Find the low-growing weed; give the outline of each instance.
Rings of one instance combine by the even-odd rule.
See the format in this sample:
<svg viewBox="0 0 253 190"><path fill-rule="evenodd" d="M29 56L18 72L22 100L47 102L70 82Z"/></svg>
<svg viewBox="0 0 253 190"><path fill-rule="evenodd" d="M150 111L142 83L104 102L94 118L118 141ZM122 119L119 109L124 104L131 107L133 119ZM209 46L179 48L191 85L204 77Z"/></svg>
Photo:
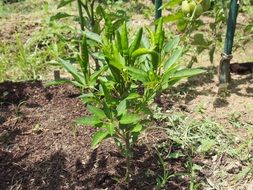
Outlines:
<svg viewBox="0 0 253 190"><path fill-rule="evenodd" d="M32 128L32 132L36 134L38 134L42 133L44 129L42 125L38 124L35 124Z"/></svg>
<svg viewBox="0 0 253 190"><path fill-rule="evenodd" d="M239 161L239 162L244 163L245 169L238 174L238 177L245 175L250 175L250 168L252 161L252 147L253 137L243 138L227 131L227 129L223 128L221 124L209 118L197 119L192 118L182 113L176 113L163 113L167 116L167 120L163 120L163 129L167 131L168 137L167 143L160 144L161 147L165 147L159 149L163 159L167 159L170 151L169 144L174 144L180 147L179 155L187 160L186 167L188 171L188 175L190 178L190 189L198 189L200 183L197 179L198 175L197 172L202 168L192 160L193 158L198 157L202 154L207 160L208 157L213 159L217 157L220 158L224 157ZM221 169L216 175L223 179L229 175ZM252 134L252 126L244 126L249 131L245 132L248 134ZM185 153L181 155L181 151Z"/></svg>
<svg viewBox="0 0 253 190"><path fill-rule="evenodd" d="M158 189L166 189L168 183L171 178L175 176L175 174L171 174L169 171L168 166L169 163L163 159L163 155L160 153L158 149L156 149L157 154L159 163L161 164L163 171L163 173L157 177L156 181L157 183L156 185Z"/></svg>

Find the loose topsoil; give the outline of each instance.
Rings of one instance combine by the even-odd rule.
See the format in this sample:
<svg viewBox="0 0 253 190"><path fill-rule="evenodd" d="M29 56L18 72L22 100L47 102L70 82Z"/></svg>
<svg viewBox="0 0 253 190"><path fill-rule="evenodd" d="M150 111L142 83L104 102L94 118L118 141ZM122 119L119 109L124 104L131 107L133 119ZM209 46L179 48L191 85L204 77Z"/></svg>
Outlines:
<svg viewBox="0 0 253 190"><path fill-rule="evenodd" d="M17 83L5 82L0 85L0 189L53 189L126 189L126 185L122 181L125 171L125 162L110 140L105 141L96 149L90 149L90 143L91 137L95 129L88 127L77 127L72 120L79 117L89 114L78 97L78 90L70 86L66 85L52 87L44 87L41 82L21 82ZM156 179L162 174L163 169L158 160L157 155L153 148L147 144L143 144L139 143L135 148L134 157L134 163L132 163L133 176L129 189L156 189ZM174 177L168 185L169 189L187 189L189 179ZM181 160L169 160L169 171L172 173L181 173L185 172L185 162Z"/></svg>

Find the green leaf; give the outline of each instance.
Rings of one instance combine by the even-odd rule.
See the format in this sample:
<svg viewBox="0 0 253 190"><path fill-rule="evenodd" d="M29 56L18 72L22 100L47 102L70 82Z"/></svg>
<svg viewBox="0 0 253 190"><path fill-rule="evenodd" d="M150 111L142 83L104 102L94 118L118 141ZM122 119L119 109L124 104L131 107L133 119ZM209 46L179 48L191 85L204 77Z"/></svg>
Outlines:
<svg viewBox="0 0 253 190"><path fill-rule="evenodd" d="M206 71L202 69L193 69L188 68L180 70L173 74L173 78L181 78L190 77L205 73Z"/></svg>
<svg viewBox="0 0 253 190"><path fill-rule="evenodd" d="M179 79L175 79L173 78L173 74L177 71L179 66L177 66L179 65L175 63L175 64L169 66L169 67L166 71L162 76L162 81L161 86L163 90L167 89L169 87L173 84L175 83L173 82L172 81L172 80L176 82L177 81L179 81Z"/></svg>
<svg viewBox="0 0 253 190"><path fill-rule="evenodd" d="M154 47L155 43L155 35L153 31L148 27L145 27L146 31L148 32L148 36L150 40L150 45L153 45Z"/></svg>
<svg viewBox="0 0 253 190"><path fill-rule="evenodd" d="M92 142L91 143L93 148L97 145L108 136L108 132L106 131L99 131L95 133L92 138Z"/></svg>
<svg viewBox="0 0 253 190"><path fill-rule="evenodd" d="M180 57L181 57L183 50L181 49L179 49L175 51L172 55L166 62L164 66L164 70L166 71L170 66L171 65L172 65L176 62L177 62Z"/></svg>
<svg viewBox="0 0 253 190"><path fill-rule="evenodd" d="M129 51L130 56L137 48L139 48L142 37L143 32L143 28L140 28L135 37L133 41L130 46Z"/></svg>
<svg viewBox="0 0 253 190"><path fill-rule="evenodd" d="M131 124L136 123L141 120L140 116L136 114L126 114L122 116L120 120L120 124Z"/></svg>
<svg viewBox="0 0 253 190"><path fill-rule="evenodd" d="M140 132L142 129L143 128L141 124L136 124L132 130L130 131L133 132Z"/></svg>
<svg viewBox="0 0 253 190"><path fill-rule="evenodd" d="M150 47L150 43L149 40L146 35L143 35L141 42L141 44L145 49L146 47L146 49Z"/></svg>
<svg viewBox="0 0 253 190"><path fill-rule="evenodd" d="M140 48L136 50L132 53L132 57L135 58L136 58L142 55L149 54L155 54L157 53L153 51L145 48Z"/></svg>
<svg viewBox="0 0 253 190"><path fill-rule="evenodd" d="M193 40L192 45L196 45L206 47L209 45L208 41L204 38L204 34L202 33L196 33L193 38Z"/></svg>
<svg viewBox="0 0 253 190"><path fill-rule="evenodd" d="M102 123L102 122L98 117L92 116L88 116L86 117L78 118L76 121L76 123L81 125L88 126L94 126L100 123Z"/></svg>
<svg viewBox="0 0 253 190"><path fill-rule="evenodd" d="M164 3L164 5L159 8L161 9L168 8L172 8L178 5L183 1L181 0L171 0L166 3Z"/></svg>
<svg viewBox="0 0 253 190"><path fill-rule="evenodd" d="M192 169L192 171L200 171L203 167L197 164L193 164Z"/></svg>
<svg viewBox="0 0 253 190"><path fill-rule="evenodd" d="M119 116L125 113L126 111L126 100L124 100L126 99L122 100L119 104L116 109L117 111L117 115Z"/></svg>
<svg viewBox="0 0 253 190"><path fill-rule="evenodd" d="M101 39L100 35L97 34L93 32L89 31L85 30L87 31L84 31L85 34L83 35L86 35L87 39L93 40L94 41L100 44L102 43L102 39Z"/></svg>
<svg viewBox="0 0 253 190"><path fill-rule="evenodd" d="M128 44L128 33L126 23L125 21L122 27L121 34L121 38L122 50L124 55L128 55L128 49L129 51Z"/></svg>
<svg viewBox="0 0 253 190"><path fill-rule="evenodd" d="M201 152L208 152L215 144L216 146L216 141L211 139L204 139L201 141L201 145L198 147L198 151Z"/></svg>
<svg viewBox="0 0 253 190"><path fill-rule="evenodd" d="M104 82L100 80L101 85L103 90L103 93L107 102L110 102L112 99L111 94L110 94L108 89Z"/></svg>
<svg viewBox="0 0 253 190"><path fill-rule="evenodd" d="M67 79L58 79L60 80L49 81L51 82L46 83L45 87L46 85L46 87L49 86L54 86L68 83L71 83L71 81Z"/></svg>
<svg viewBox="0 0 253 190"><path fill-rule="evenodd" d="M131 93L131 95L130 93L126 99L127 100L136 99L140 97L142 97L137 93Z"/></svg>
<svg viewBox="0 0 253 190"><path fill-rule="evenodd" d="M97 99L96 98L92 93L86 93L88 94L83 94L79 96L79 97L84 104L91 103L92 102L96 102Z"/></svg>
<svg viewBox="0 0 253 190"><path fill-rule="evenodd" d="M96 81L97 80L99 76L101 76L102 73L108 69L108 66L106 65L102 67L101 66L99 70L94 72L94 73L91 74L90 79L90 85L95 85Z"/></svg>
<svg viewBox="0 0 253 190"><path fill-rule="evenodd" d="M161 17L158 21L156 28L155 35L155 46L160 48L159 45L162 41L163 42L164 35L163 34L163 21Z"/></svg>
<svg viewBox="0 0 253 190"><path fill-rule="evenodd" d="M180 41L180 37L178 36L174 37L174 38L169 40L168 43L167 42L164 48L164 51L167 52L171 51L172 49L176 48Z"/></svg>
<svg viewBox="0 0 253 190"><path fill-rule="evenodd" d="M78 83L85 85L86 83L84 76L81 75L80 72L78 72L76 68L69 62L66 61L62 59L59 59L60 63L67 72L69 72Z"/></svg>
<svg viewBox="0 0 253 190"><path fill-rule="evenodd" d="M60 19L72 16L73 15L69 15L68 13L63 12L59 12L55 15L50 17L50 21L60 20Z"/></svg>
<svg viewBox="0 0 253 190"><path fill-rule="evenodd" d="M176 14L172 14L164 17L163 19L164 23L169 22L173 22L180 19L184 17L184 14L181 12L177 12Z"/></svg>
<svg viewBox="0 0 253 190"><path fill-rule="evenodd" d="M111 136L115 134L115 125L112 123L107 123L103 125L102 128L106 129Z"/></svg>
<svg viewBox="0 0 253 190"><path fill-rule="evenodd" d="M177 158L185 156L183 153L179 152L173 152L172 154L171 152L168 156L168 158L173 159L177 159Z"/></svg>
<svg viewBox="0 0 253 190"><path fill-rule="evenodd" d="M114 42L113 47L113 57L111 61L108 63L110 64L117 68L119 70L123 69L125 65L125 61L123 57L122 57L116 44Z"/></svg>
<svg viewBox="0 0 253 190"><path fill-rule="evenodd" d="M67 5L68 4L69 4L74 1L76 0L61 0L58 6L57 7L58 9Z"/></svg>
<svg viewBox="0 0 253 190"><path fill-rule="evenodd" d="M106 116L103 110L100 109L96 107L89 105L88 104L87 108L90 112L94 114L95 116L101 120L105 118L106 118Z"/></svg>
<svg viewBox="0 0 253 190"><path fill-rule="evenodd" d="M133 80L138 80L144 83L147 81L148 81L148 76L147 72L143 71L143 70L131 67L127 67L127 69Z"/></svg>
<svg viewBox="0 0 253 190"><path fill-rule="evenodd" d="M118 50L121 54L123 54L122 49L121 37L119 31L116 31L116 43Z"/></svg>

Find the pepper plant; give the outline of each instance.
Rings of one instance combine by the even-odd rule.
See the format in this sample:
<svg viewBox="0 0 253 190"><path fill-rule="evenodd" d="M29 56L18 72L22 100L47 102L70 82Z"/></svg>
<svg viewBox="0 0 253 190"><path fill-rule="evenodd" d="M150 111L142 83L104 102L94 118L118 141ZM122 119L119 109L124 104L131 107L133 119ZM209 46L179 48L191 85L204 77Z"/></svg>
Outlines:
<svg viewBox="0 0 253 190"><path fill-rule="evenodd" d="M148 106L154 101L155 96L159 94L163 90L167 89L183 78L192 76L205 72L200 69L184 69L179 66L178 61L181 56L183 50L178 46L178 37L174 37L168 41L165 37L162 18L157 24L154 31L147 27L146 29L148 36L144 35L143 28L139 29L131 41L126 23L122 25L120 30L116 30L114 36L108 36L106 33L102 35L87 35L88 39L93 41L102 56L101 61L103 66L100 71L92 72L92 79L90 84L83 95L81 96L91 114L91 115L77 119L77 123L86 126L93 126L98 129L92 138L92 147L96 147L101 141L108 138L112 138L119 149L120 153L126 158L126 172L125 179L128 186L131 175L131 159L133 155L133 147L136 143L139 137L147 125L148 117L152 113ZM86 55L82 62L80 62L80 70L76 69L71 63L63 60L60 61L62 65L73 77L73 81L68 81L80 87L85 79L86 71L87 73L88 57L87 48L84 48ZM83 43L85 47L88 44Z"/></svg>

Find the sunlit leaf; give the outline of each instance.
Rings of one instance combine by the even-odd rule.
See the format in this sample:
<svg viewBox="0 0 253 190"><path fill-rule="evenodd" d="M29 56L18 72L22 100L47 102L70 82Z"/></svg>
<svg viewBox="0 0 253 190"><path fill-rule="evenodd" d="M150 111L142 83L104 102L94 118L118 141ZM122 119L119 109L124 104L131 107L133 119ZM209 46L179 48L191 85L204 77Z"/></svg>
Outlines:
<svg viewBox="0 0 253 190"><path fill-rule="evenodd" d="M70 73L76 81L82 84L85 84L86 82L84 76L79 72L78 71L71 63L62 59L59 59L60 64L62 65L64 69Z"/></svg>
<svg viewBox="0 0 253 190"><path fill-rule="evenodd" d="M148 80L148 76L147 72L144 71L140 69L129 67L127 67L127 68L129 72L129 73L133 79L134 80L138 80L144 83L145 82Z"/></svg>
<svg viewBox="0 0 253 190"><path fill-rule="evenodd" d="M122 50L124 55L128 55L129 48L128 47L128 33L126 23L125 21L123 25L122 24L121 36L121 40Z"/></svg>
<svg viewBox="0 0 253 190"><path fill-rule="evenodd" d="M106 118L106 116L103 110L100 109L94 106L89 105L88 104L87 109L92 113L98 118L102 120L102 119Z"/></svg>
<svg viewBox="0 0 253 190"><path fill-rule="evenodd" d="M140 116L136 114L126 114L122 116L120 120L120 124L131 124L136 123L141 120Z"/></svg>
<svg viewBox="0 0 253 190"><path fill-rule="evenodd" d="M164 70L166 71L169 67L169 66L174 64L174 63L178 61L182 54L183 50L181 49L179 49L175 51L172 55L166 62L164 66Z"/></svg>
<svg viewBox="0 0 253 190"><path fill-rule="evenodd" d="M133 129L130 131L135 132L140 132L142 129L143 128L141 124L136 124L138 125L135 125Z"/></svg>
<svg viewBox="0 0 253 190"><path fill-rule="evenodd" d="M112 123L107 123L103 125L102 128L105 128L111 136L114 134L115 134L115 125Z"/></svg>
<svg viewBox="0 0 253 190"><path fill-rule="evenodd" d="M133 93L129 94L129 96L125 99L129 100L139 98L141 96L137 93Z"/></svg>
<svg viewBox="0 0 253 190"><path fill-rule="evenodd" d="M88 39L92 40L98 43L102 43L102 41L100 35L97 34L93 32L89 31L85 30L87 31L84 31L85 34L87 38Z"/></svg>
<svg viewBox="0 0 253 190"><path fill-rule="evenodd" d="M140 28L136 35L135 36L134 40L133 41L130 46L129 51L130 56L138 47L139 49L140 43L142 38L143 28Z"/></svg>
<svg viewBox="0 0 253 190"><path fill-rule="evenodd" d="M119 116L126 112L126 100L124 100L126 99L122 100L119 104L116 109L117 111L117 115Z"/></svg>
<svg viewBox="0 0 253 190"><path fill-rule="evenodd" d="M85 116L87 117L82 117L77 119L76 122L78 124L86 126L92 126L96 125L100 123L102 123L102 122L98 117L92 116Z"/></svg>
<svg viewBox="0 0 253 190"><path fill-rule="evenodd" d="M187 69L183 69L176 72L173 76L173 78L182 78L194 76L205 73L206 71L202 69L191 69L185 68Z"/></svg>
<svg viewBox="0 0 253 190"><path fill-rule="evenodd" d="M91 143L93 148L106 138L108 136L108 132L106 131L99 131L95 133L92 137L92 142Z"/></svg>
<svg viewBox="0 0 253 190"><path fill-rule="evenodd" d="M163 19L164 23L169 22L175 21L180 19L184 17L184 14L181 12L177 12L179 13L169 15L164 17Z"/></svg>
<svg viewBox="0 0 253 190"><path fill-rule="evenodd" d="M198 151L201 152L206 152L210 150L216 143L216 141L211 139L204 139L201 141L201 145L198 147Z"/></svg>
<svg viewBox="0 0 253 190"><path fill-rule="evenodd" d="M163 7L162 5L160 9L168 8L172 8L178 5L183 1L181 0L169 0L169 1L163 4Z"/></svg>
<svg viewBox="0 0 253 190"><path fill-rule="evenodd" d="M132 53L132 57L134 58L138 57L142 55L149 54L157 54L153 51L145 48L140 48L136 50Z"/></svg>
<svg viewBox="0 0 253 190"><path fill-rule="evenodd" d="M178 43L179 45L180 38L181 37L178 36L174 37L175 38L169 40L166 44L164 48L164 51L167 52L168 52L177 47Z"/></svg>

